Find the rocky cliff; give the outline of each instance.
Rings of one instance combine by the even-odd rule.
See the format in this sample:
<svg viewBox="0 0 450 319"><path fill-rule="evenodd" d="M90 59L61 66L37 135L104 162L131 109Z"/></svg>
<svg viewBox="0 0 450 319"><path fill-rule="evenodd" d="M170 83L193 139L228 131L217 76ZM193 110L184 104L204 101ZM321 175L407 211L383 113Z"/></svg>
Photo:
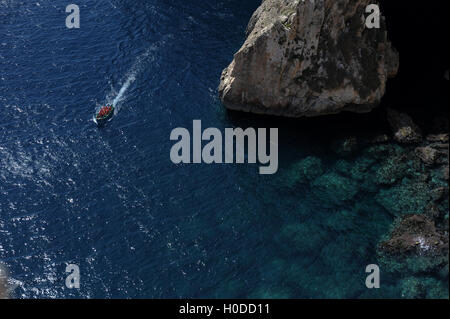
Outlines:
<svg viewBox="0 0 450 319"><path fill-rule="evenodd" d="M365 26L366 16L366 8L374 0L265 0L252 17L247 28L247 38L241 49L236 53L232 62L223 72L219 89L220 98L227 108L257 113L279 115L292 117L313 116L338 113L342 111L367 112L376 107L385 92L387 78L396 75L400 59L388 40L384 18L381 16L381 27L369 29Z"/></svg>

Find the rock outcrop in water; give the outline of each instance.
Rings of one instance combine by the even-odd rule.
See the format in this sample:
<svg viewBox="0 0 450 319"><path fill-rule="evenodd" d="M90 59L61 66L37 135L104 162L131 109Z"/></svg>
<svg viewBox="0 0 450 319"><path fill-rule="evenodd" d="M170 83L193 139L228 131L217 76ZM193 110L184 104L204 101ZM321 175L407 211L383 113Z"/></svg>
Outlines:
<svg viewBox="0 0 450 319"><path fill-rule="evenodd" d="M388 121L394 134L394 138L397 142L407 144L411 144L420 143L422 140L422 134L420 129L414 122L410 116L404 113L399 112L393 109L388 109L387 112L388 117Z"/></svg>
<svg viewBox="0 0 450 319"><path fill-rule="evenodd" d="M338 113L342 111L367 112L376 107L385 92L387 78L396 75L399 63L399 56L388 41L384 18L381 19L381 29L369 29L365 27L365 9L374 0L317 0L313 1L265 0L252 17L247 29L247 39L241 49L236 53L232 62L223 72L219 89L219 95L225 106L229 109L293 117L314 116Z"/></svg>
<svg viewBox="0 0 450 319"><path fill-rule="evenodd" d="M448 241L448 236L436 229L434 221L425 215L407 215L402 217L393 230L390 239L380 244L380 249L389 254L396 255L396 256L404 254L409 255L419 255L432 256L441 255L449 250Z"/></svg>
<svg viewBox="0 0 450 319"><path fill-rule="evenodd" d="M6 270L2 267L1 263L0 265L0 300L3 299L8 299L9 297L8 291L7 274Z"/></svg>

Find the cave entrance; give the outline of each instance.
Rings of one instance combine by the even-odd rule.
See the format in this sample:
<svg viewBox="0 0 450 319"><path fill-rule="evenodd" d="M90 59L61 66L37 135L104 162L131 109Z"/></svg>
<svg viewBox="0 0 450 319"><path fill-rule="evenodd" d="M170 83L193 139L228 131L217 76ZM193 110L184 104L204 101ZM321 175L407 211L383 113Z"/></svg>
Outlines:
<svg viewBox="0 0 450 319"><path fill-rule="evenodd" d="M445 72L449 69L449 23L450 1L407 1L380 0L380 8L382 13L386 18L388 35L393 45L400 53L400 68L397 77L388 81L387 92L383 102L396 105L390 105L415 114L415 118L422 118L427 121L430 116L448 116L449 106L448 82L444 77Z"/></svg>

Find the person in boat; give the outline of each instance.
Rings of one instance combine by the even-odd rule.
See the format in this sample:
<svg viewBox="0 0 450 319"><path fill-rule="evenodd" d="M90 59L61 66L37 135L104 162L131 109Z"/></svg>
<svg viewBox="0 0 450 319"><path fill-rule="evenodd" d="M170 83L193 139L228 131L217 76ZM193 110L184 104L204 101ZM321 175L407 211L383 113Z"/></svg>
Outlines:
<svg viewBox="0 0 450 319"><path fill-rule="evenodd" d="M97 119L102 118L108 115L112 110L112 106L108 104L108 105L105 106L101 108L98 114L97 115Z"/></svg>

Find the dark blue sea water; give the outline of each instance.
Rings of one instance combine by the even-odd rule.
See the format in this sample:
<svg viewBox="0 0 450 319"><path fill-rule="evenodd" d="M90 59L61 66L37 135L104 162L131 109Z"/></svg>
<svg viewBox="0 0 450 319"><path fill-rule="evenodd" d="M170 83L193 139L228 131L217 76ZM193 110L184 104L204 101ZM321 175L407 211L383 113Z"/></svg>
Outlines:
<svg viewBox="0 0 450 319"><path fill-rule="evenodd" d="M388 230L393 218L368 197L359 203L364 209L334 206L311 195L309 189L303 187L291 188L286 181L292 163L313 154L321 158L325 165L334 159L320 143L301 133L293 122L226 113L216 96L221 72L243 42L246 23L261 1L97 0L80 1L81 29L66 29L65 1L38 0L34 1L0 0L0 261L7 265L12 280L18 285L14 292L17 298L97 297L102 298L289 297L293 298L400 297L399 291L393 286L368 294L365 284L365 266L375 261L375 245ZM171 130L177 126L191 128L193 119L201 119L204 127L263 126L280 125L280 170L276 176L260 176L256 165L174 165L169 159ZM118 115L104 129L97 129L92 120L95 107L117 99ZM81 272L81 289L72 291L65 287L66 264L78 264Z"/></svg>

